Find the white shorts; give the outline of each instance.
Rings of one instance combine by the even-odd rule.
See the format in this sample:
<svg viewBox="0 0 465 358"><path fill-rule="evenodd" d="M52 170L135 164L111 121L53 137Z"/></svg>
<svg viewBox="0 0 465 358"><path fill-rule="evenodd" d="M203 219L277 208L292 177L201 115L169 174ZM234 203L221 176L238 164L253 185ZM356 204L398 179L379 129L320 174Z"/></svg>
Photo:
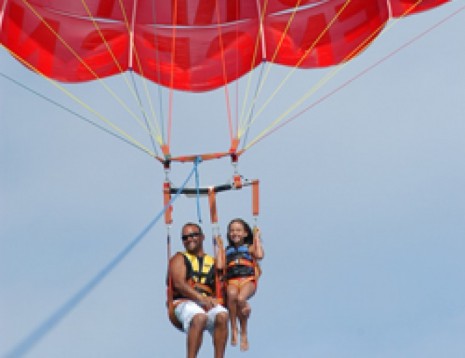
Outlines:
<svg viewBox="0 0 465 358"><path fill-rule="evenodd" d="M195 315L201 313L207 315L207 322L206 329L212 334L213 332L215 320L217 314L223 312L229 312L223 306L218 304L208 311L207 312L201 307L196 303L192 301L184 301L177 305L174 312L176 317L182 325L184 332L187 332L190 326L192 320Z"/></svg>

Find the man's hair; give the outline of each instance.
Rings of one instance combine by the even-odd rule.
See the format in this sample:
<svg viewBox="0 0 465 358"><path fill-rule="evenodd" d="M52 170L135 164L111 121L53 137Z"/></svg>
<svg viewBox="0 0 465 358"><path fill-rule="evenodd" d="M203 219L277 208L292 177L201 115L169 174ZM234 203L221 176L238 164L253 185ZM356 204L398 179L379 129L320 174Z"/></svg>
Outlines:
<svg viewBox="0 0 465 358"><path fill-rule="evenodd" d="M189 226L193 226L197 228L199 230L200 234L204 235L203 234L203 232L201 226L198 224L193 222L189 222L183 225L181 233L183 232L185 228Z"/></svg>

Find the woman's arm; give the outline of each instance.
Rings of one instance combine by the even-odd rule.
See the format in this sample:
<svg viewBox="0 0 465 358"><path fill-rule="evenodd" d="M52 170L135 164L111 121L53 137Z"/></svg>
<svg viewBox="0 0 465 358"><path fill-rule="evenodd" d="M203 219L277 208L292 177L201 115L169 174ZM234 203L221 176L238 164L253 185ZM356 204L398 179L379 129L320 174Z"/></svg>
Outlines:
<svg viewBox="0 0 465 358"><path fill-rule="evenodd" d="M251 249L250 251L253 256L258 260L260 260L264 258L264 250L261 241L261 232L259 228L255 227L253 231L254 231L254 238L253 243L250 248Z"/></svg>

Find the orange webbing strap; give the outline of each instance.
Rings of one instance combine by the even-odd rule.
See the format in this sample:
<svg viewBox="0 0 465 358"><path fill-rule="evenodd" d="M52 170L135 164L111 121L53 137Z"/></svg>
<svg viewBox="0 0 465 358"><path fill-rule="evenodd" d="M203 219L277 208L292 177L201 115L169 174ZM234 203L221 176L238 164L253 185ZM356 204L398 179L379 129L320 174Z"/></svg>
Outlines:
<svg viewBox="0 0 465 358"><path fill-rule="evenodd" d="M182 330L182 325L176 317L174 311L176 306L179 302L174 305L173 296L173 285L171 276L170 271L171 247L171 235L168 229L167 240L167 259L168 263L167 272L168 277L167 278L167 304L168 316L170 321L177 329Z"/></svg>
<svg viewBox="0 0 465 358"><path fill-rule="evenodd" d="M217 208L216 201L216 194L214 188L215 187L209 187L208 190L209 203L210 211L210 215L211 223L213 224L217 224L218 222Z"/></svg>
<svg viewBox="0 0 465 358"><path fill-rule="evenodd" d="M219 233L214 237L215 247L216 245L215 256L216 265L215 270L215 290L217 302L222 305L226 303L224 299L225 295L224 269L225 261L225 254L223 242Z"/></svg>
<svg viewBox="0 0 465 358"><path fill-rule="evenodd" d="M168 225L172 223L172 211L173 209L171 205L167 207L169 204L171 199L171 195L170 191L171 187L170 183L166 180L163 185L164 206L166 209L164 214L165 216L165 223Z"/></svg>
<svg viewBox="0 0 465 358"><path fill-rule="evenodd" d="M227 266L227 267L231 267L237 265L245 266L250 267L254 267L256 266L255 262L250 261L250 260L240 258L230 262Z"/></svg>
<svg viewBox="0 0 465 358"><path fill-rule="evenodd" d="M257 217L259 214L259 181L260 180L256 179L252 181L252 213L254 217Z"/></svg>
<svg viewBox="0 0 465 358"><path fill-rule="evenodd" d="M168 278L167 298L167 302L168 316L171 323L178 329L182 331L182 325L177 318L174 311L177 305L183 301L178 300L175 304L173 300L173 295L172 280L170 276Z"/></svg>
<svg viewBox="0 0 465 358"><path fill-rule="evenodd" d="M173 301L173 287L172 280L170 272L171 246L171 237L169 229L169 226L172 222L172 207L170 206L165 209L165 222L167 226L167 276L167 304L168 316L171 323L178 329L182 331L182 325L176 317L174 311L176 306ZM170 202L171 198L170 189L170 183L166 180L163 185L164 207L168 206Z"/></svg>
<svg viewBox="0 0 465 358"><path fill-rule="evenodd" d="M215 263L215 288L216 298L219 304L224 305L224 291L223 276L224 262L225 264L224 249L223 242L219 233L214 233L213 238L214 247ZM210 216L211 222L213 227L217 227L218 219L215 188L209 186L208 191L210 211Z"/></svg>

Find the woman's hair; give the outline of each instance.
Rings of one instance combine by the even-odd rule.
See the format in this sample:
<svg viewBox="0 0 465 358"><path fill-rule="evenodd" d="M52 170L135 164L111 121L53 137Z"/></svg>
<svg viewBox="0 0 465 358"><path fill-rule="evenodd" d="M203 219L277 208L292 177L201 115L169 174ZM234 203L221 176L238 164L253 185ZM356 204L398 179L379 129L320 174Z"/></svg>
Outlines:
<svg viewBox="0 0 465 358"><path fill-rule="evenodd" d="M240 223L246 231L247 235L244 239L244 244L249 245L253 244L253 233L251 228L249 224L244 220L240 218L235 218L229 222L227 229L227 237L229 245L232 246L233 242L231 241L229 231L230 233L230 228L233 223Z"/></svg>

